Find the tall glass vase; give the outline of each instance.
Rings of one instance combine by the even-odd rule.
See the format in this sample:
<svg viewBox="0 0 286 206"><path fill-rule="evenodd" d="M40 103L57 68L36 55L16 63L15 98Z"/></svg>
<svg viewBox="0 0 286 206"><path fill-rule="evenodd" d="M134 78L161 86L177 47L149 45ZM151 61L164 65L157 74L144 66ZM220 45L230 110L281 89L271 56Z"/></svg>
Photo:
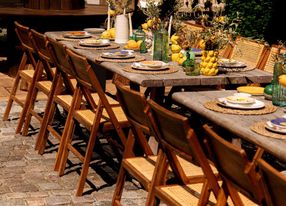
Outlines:
<svg viewBox="0 0 286 206"><path fill-rule="evenodd" d="M273 90L272 99L272 103L277 106L286 107L286 87L282 86L279 82L279 76L285 74L286 74L286 54L279 56L279 60L277 62L276 61L274 66L273 81Z"/></svg>
<svg viewBox="0 0 286 206"><path fill-rule="evenodd" d="M115 19L115 25L116 31L115 42L118 43L123 44L127 42L128 40L129 35L129 31L128 16L124 14L120 14L122 15L117 15Z"/></svg>
<svg viewBox="0 0 286 206"><path fill-rule="evenodd" d="M168 41L168 33L161 25L161 28L157 31L154 32L153 39L153 60L158 60L166 62L168 62L168 52L169 48Z"/></svg>

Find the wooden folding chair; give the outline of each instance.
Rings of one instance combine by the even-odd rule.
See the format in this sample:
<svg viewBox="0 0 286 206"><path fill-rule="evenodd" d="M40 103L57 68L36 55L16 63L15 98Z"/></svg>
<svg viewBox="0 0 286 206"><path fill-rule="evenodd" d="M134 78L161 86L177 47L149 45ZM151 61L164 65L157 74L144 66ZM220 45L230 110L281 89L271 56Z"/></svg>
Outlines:
<svg viewBox="0 0 286 206"><path fill-rule="evenodd" d="M260 62L263 59L260 57L264 56L264 52L266 51L266 46L262 43L258 43L257 41L242 37L237 37L235 43L229 56L230 59L232 59L243 62L249 67L252 68L259 68Z"/></svg>
<svg viewBox="0 0 286 206"><path fill-rule="evenodd" d="M34 85L30 92L31 92L30 98L25 104L22 111L16 131L16 133L20 132L22 128L22 135L27 135L32 116L34 116L41 124L43 116L33 109L34 107L38 93L41 92L47 96L49 96L54 75L54 71L52 69L53 63L50 56L46 46L47 41L46 37L42 34L32 29L30 35L31 40L35 51L39 59L39 64L37 64L37 73L33 76Z"/></svg>
<svg viewBox="0 0 286 206"><path fill-rule="evenodd" d="M66 114L71 107L72 97L74 93L76 81L72 77L76 75L71 68L71 64L69 63L68 58L65 51L64 45L52 39L47 38L47 50L52 61L56 67L53 80L50 91L39 133L36 142L35 149L38 150L39 154L43 154L45 149L48 138L50 133L55 137L60 140L62 135L60 125L55 124L55 115L58 107L61 107Z"/></svg>
<svg viewBox="0 0 286 206"><path fill-rule="evenodd" d="M67 53L70 58L72 68L76 74L77 85L73 97L72 104L67 117L65 127L60 145L60 149L63 148L61 154L61 163L59 169L59 174L63 175L68 157L70 151L74 153L83 163L80 177L77 188L76 195L81 196L83 192L86 179L95 143L99 134L102 133L105 138L112 143L116 142L113 138L109 136L108 132L116 131L121 142L121 145L125 145L126 139L125 135L122 129L130 126L121 108L118 104L113 106L110 103L99 82L95 73L86 58L76 54L67 48ZM90 131L89 137L85 154L81 154L72 143L75 123L76 121ZM95 91L98 95L98 99L96 102L92 95ZM80 107L83 99L85 100L85 108ZM120 144L115 145L120 147Z"/></svg>
<svg viewBox="0 0 286 206"><path fill-rule="evenodd" d="M147 102L146 98L144 94L130 89L129 85L125 85L119 81L115 81L117 92L118 101L119 101L131 126L131 128L126 143L122 161L116 185L113 197L112 205L120 205L120 202L126 177L129 174L142 184L144 188L149 194L151 191L151 185L156 163L160 158L160 170L167 171L166 175L171 174L171 168L168 168L168 165L166 161L161 161L162 151L159 149L158 155L154 154L155 148L151 148L148 142L148 138L152 135L148 118L144 111L146 110ZM178 157L180 163L188 179L192 181L201 182L203 173L200 167L194 165L180 157ZM151 203L149 198L145 205L150 205ZM166 178L162 178L163 183Z"/></svg>
<svg viewBox="0 0 286 206"><path fill-rule="evenodd" d="M264 205L273 206L281 206L285 205L286 199L285 192L286 194L286 175L281 173L277 170L274 168L268 163L262 159L258 159L258 164L259 172L262 178L261 180L259 177L258 181L262 181L265 200Z"/></svg>
<svg viewBox="0 0 286 206"><path fill-rule="evenodd" d="M32 43L30 39L30 30L29 28L22 25L17 22L15 22L15 30L19 40L20 40L21 46L23 53L21 61L15 79L13 86L10 93L6 108L4 113L3 118L4 121L8 120L9 114L11 110L14 101L22 107L23 107L26 100L27 104L30 99L31 92L30 91L33 85L33 77L35 72L34 68L35 69L37 64L37 60L35 58L35 51L33 47ZM21 100L17 95L17 90L21 80L27 83L28 83L28 91L26 96L25 101Z"/></svg>
<svg viewBox="0 0 286 206"><path fill-rule="evenodd" d="M148 116L152 126L152 130L158 140L160 147L164 154L157 161L155 170L153 175L152 186L151 190L149 191L147 200L152 206L155 202L155 198L163 201L168 205L195 205L195 203L188 202L196 199L198 205L205 205L209 202L210 190L214 193L215 197L218 197L220 188L218 184L217 179L206 157L199 141L194 131L190 126L189 119L164 108L152 100L148 100L149 109L147 111ZM191 179L186 175L185 171L179 161L178 157L182 158L186 161L190 162L194 165L199 166L203 172L204 176L199 180L195 178ZM165 163L167 161L171 168L177 183L176 185L163 185L163 178L166 174L166 170L162 169L160 165ZM201 188L197 188L199 182L203 184Z"/></svg>
<svg viewBox="0 0 286 206"><path fill-rule="evenodd" d="M274 69L274 65L276 60L276 55L286 52L286 48L276 45L272 45L265 53L264 57L261 61L260 66L259 64L259 69L261 69L268 72L273 73Z"/></svg>
<svg viewBox="0 0 286 206"><path fill-rule="evenodd" d="M224 198L229 196L235 205L244 205L243 201L238 193L238 191L255 203L260 204L263 199L262 191L261 190L261 186L257 180L257 173L255 170L255 160L261 157L263 152L261 148L258 149L252 161L248 159L246 154L244 150L239 148L233 144L227 141L220 136L211 128L207 125L204 125L203 127L206 134L206 143L209 153L209 155L216 167L218 171L221 176L222 182L222 186L220 190L217 205L225 205L227 198ZM222 194L224 197L220 198Z"/></svg>

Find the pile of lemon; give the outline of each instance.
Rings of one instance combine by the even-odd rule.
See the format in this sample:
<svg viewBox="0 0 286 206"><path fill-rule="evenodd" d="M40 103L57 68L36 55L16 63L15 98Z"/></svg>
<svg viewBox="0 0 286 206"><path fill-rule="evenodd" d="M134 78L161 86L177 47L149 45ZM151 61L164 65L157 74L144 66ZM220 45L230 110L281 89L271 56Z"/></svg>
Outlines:
<svg viewBox="0 0 286 206"><path fill-rule="evenodd" d="M143 41L141 40L136 41L132 39L128 40L128 41L124 48L127 49L135 50L139 50L140 48L140 46Z"/></svg>
<svg viewBox="0 0 286 206"><path fill-rule="evenodd" d="M160 18L154 17L151 19L150 19L146 22L142 24L141 25L142 29L146 32L148 32L149 28L151 30L158 30L160 26L161 21Z"/></svg>
<svg viewBox="0 0 286 206"><path fill-rule="evenodd" d="M202 54L200 66L201 73L204 75L213 76L217 74L218 72L218 51L210 50L204 50L206 51L202 51Z"/></svg>
<svg viewBox="0 0 286 206"><path fill-rule="evenodd" d="M172 35L170 39L171 39L172 44L171 47L171 51L172 53L171 58L173 62L178 62L180 66L181 65L183 64L183 63L187 58L182 51L182 49L178 43L179 36L178 36L174 34L175 35Z"/></svg>
<svg viewBox="0 0 286 206"><path fill-rule="evenodd" d="M115 39L116 29L115 28L111 28L105 31L101 34L101 38L106 39Z"/></svg>

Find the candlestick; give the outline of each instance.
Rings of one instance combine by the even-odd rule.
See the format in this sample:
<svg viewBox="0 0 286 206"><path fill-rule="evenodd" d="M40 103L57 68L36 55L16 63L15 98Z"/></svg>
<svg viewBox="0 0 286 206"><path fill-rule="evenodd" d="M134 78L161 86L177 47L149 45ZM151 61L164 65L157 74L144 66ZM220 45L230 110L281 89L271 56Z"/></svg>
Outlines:
<svg viewBox="0 0 286 206"><path fill-rule="evenodd" d="M129 36L133 36L133 31L132 22L131 13L128 13L129 25Z"/></svg>
<svg viewBox="0 0 286 206"><path fill-rule="evenodd" d="M168 39L170 40L171 35L171 31L172 23L173 16L170 16L170 18L168 28Z"/></svg>
<svg viewBox="0 0 286 206"><path fill-rule="evenodd" d="M110 17L111 19L110 14L110 3L108 6L108 13L107 26L107 30L111 29L110 28Z"/></svg>

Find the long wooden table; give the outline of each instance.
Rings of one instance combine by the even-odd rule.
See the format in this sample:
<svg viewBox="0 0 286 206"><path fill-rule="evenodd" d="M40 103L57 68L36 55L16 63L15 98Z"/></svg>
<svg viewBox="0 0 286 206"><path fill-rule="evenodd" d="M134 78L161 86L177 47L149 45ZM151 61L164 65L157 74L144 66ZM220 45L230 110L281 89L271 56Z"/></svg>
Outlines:
<svg viewBox="0 0 286 206"><path fill-rule="evenodd" d="M177 92L172 95L172 99L179 104L184 106L202 117L219 126L229 131L235 135L246 140L251 142L263 148L270 153L274 155L282 160L286 161L286 134L284 139L277 139L260 135L254 132L250 128L250 126L259 121L266 121L286 115L286 108L280 108L274 113L263 115L238 115L226 114L215 112L205 108L203 105L205 102L213 100L220 97L224 97L232 95L236 91L231 90L227 91L210 91L188 92ZM267 102L263 97L255 97L258 99Z"/></svg>
<svg viewBox="0 0 286 206"><path fill-rule="evenodd" d="M191 86L201 86L224 85L239 85L251 83L270 83L272 79L272 74L261 70L255 69L251 71L241 72L229 72L225 74L220 74L216 76L188 76L184 74L182 67L178 72L169 74L144 74L132 73L124 71L123 68L131 64L129 63L121 63L101 62L100 67L122 76L128 79L133 83L144 87L153 88L172 86L172 87ZM95 59L101 54L102 50L84 49L75 49L74 46L78 43L70 41L61 41L68 47L80 54L87 57L90 61L95 62ZM55 39L62 38L63 32L47 32L46 35L51 38ZM152 59L151 55L145 54L146 59Z"/></svg>

